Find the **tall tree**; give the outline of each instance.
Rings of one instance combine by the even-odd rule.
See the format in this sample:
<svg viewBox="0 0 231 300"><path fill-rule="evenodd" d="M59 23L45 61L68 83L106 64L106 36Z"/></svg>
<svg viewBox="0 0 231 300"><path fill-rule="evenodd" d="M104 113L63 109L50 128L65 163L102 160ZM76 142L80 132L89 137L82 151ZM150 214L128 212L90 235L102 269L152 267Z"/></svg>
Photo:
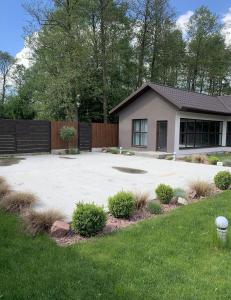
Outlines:
<svg viewBox="0 0 231 300"><path fill-rule="evenodd" d="M9 75L10 71L12 67L15 63L15 59L9 53L0 51L0 75L2 83L1 94L1 104L3 105L5 101L6 97L7 82Z"/></svg>
<svg viewBox="0 0 231 300"><path fill-rule="evenodd" d="M196 89L198 77L199 77L200 67L207 58L208 54L206 47L208 43L208 39L212 37L218 33L220 28L218 21L217 16L212 13L207 7L203 6L197 9L190 19L188 27L188 32L187 32L189 40L188 49L189 49L188 60L189 61L188 68L188 89L195 91Z"/></svg>

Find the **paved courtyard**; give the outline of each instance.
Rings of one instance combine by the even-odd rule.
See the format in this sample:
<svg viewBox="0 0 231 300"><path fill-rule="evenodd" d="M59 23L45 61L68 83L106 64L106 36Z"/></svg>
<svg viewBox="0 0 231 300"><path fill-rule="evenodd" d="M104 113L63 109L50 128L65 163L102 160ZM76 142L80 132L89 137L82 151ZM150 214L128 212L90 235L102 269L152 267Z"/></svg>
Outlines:
<svg viewBox="0 0 231 300"><path fill-rule="evenodd" d="M226 168L216 166L197 164L193 164L177 161L160 160L147 157L127 156L93 152L94 153L84 153L80 155L68 157L69 156L62 157L54 155L25 156L26 159L21 161L17 164L9 166L0 166L0 176L5 176L14 189L34 192L40 199L39 209L55 208L60 210L70 219L76 203L80 201L87 202L93 202L97 204L106 206L108 196L112 195L121 190L142 191L149 191L151 199L155 196L154 191L155 187L160 183L169 184L174 187L179 187L186 188L190 181L196 179L202 179L212 181L213 176L219 171ZM136 174L124 173L112 167L122 167L140 169L148 172L143 174Z"/></svg>

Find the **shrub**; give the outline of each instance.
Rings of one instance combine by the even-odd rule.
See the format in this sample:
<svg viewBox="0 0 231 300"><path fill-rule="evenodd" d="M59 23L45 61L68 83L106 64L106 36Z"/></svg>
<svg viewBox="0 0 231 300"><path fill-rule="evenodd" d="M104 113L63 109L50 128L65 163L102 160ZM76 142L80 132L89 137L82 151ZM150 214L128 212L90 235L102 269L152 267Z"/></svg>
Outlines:
<svg viewBox="0 0 231 300"><path fill-rule="evenodd" d="M23 217L25 223L26 229L28 232L35 236L36 235L40 233L47 233L50 231L51 227L55 221L62 220L64 219L64 217L59 211L55 210L48 210L43 212L39 212L31 210L24 216Z"/></svg>
<svg viewBox="0 0 231 300"><path fill-rule="evenodd" d="M184 161L187 162L192 162L192 157L190 156L186 156L185 158L184 156Z"/></svg>
<svg viewBox="0 0 231 300"><path fill-rule="evenodd" d="M170 202L173 197L173 190L169 185L161 184L156 188L156 190L155 191L157 195L158 198L162 203L167 204Z"/></svg>
<svg viewBox="0 0 231 300"><path fill-rule="evenodd" d="M67 154L71 155L75 155L80 154L79 150L76 148L69 148L71 149L67 149L66 152Z"/></svg>
<svg viewBox="0 0 231 300"><path fill-rule="evenodd" d="M167 160L173 160L173 156L172 155L168 155L164 158Z"/></svg>
<svg viewBox="0 0 231 300"><path fill-rule="evenodd" d="M0 176L0 185L4 183L5 184L6 183L6 179L4 177Z"/></svg>
<svg viewBox="0 0 231 300"><path fill-rule="evenodd" d="M87 237L96 235L98 232L102 231L106 223L106 214L101 207L99 207L94 204L88 204L78 203L75 210L73 214L72 222L72 226L73 230L83 236L87 236Z"/></svg>
<svg viewBox="0 0 231 300"><path fill-rule="evenodd" d="M214 182L217 188L222 189L220 190L225 190L229 188L231 184L231 173L228 171L221 171L217 173L214 178Z"/></svg>
<svg viewBox="0 0 231 300"><path fill-rule="evenodd" d="M106 150L108 151L106 152L113 154L118 154L121 152L116 148L110 148Z"/></svg>
<svg viewBox="0 0 231 300"><path fill-rule="evenodd" d="M149 194L146 192L139 192L141 193L136 193L134 194L135 200L135 208L138 210L143 208L147 206L148 198L149 198Z"/></svg>
<svg viewBox="0 0 231 300"><path fill-rule="evenodd" d="M108 201L108 205L110 213L115 217L118 218L129 218L132 214L134 210L135 206L135 199L134 195L130 192L126 192L123 191L119 192L115 195L111 197L109 197Z"/></svg>
<svg viewBox="0 0 231 300"><path fill-rule="evenodd" d="M195 193L195 196L198 197L203 197L211 195L212 191L212 187L211 184L205 181L201 180L197 180L190 183L190 188L193 193Z"/></svg>
<svg viewBox="0 0 231 300"><path fill-rule="evenodd" d="M153 214L161 214L162 212L161 206L157 203L153 202L150 201L148 204L147 208L150 213Z"/></svg>
<svg viewBox="0 0 231 300"><path fill-rule="evenodd" d="M6 182L2 182L0 185L0 200L6 195L10 192L10 187Z"/></svg>
<svg viewBox="0 0 231 300"><path fill-rule="evenodd" d="M213 165L217 165L217 162L219 162L219 158L215 156L209 156L208 159L209 164Z"/></svg>
<svg viewBox="0 0 231 300"><path fill-rule="evenodd" d="M204 164L208 162L208 157L205 155L200 154L196 154L192 156L192 162L197 163L202 163Z"/></svg>
<svg viewBox="0 0 231 300"><path fill-rule="evenodd" d="M32 194L31 193L19 192L13 192L9 193L3 197L1 202L0 203L0 207L5 210L11 212L15 213L20 212L24 209L29 208L30 208L37 202L37 198Z"/></svg>
<svg viewBox="0 0 231 300"><path fill-rule="evenodd" d="M229 167L231 167L231 160L229 159L227 159L223 161L223 165Z"/></svg>
<svg viewBox="0 0 231 300"><path fill-rule="evenodd" d="M67 146L69 150L70 148L70 144L72 140L76 135L76 129L73 127L63 126L60 131L60 135L61 139L67 143Z"/></svg>
<svg viewBox="0 0 231 300"><path fill-rule="evenodd" d="M182 197L180 198L185 198L186 197L186 193L183 189L179 188L175 188L174 190L173 188L173 197L177 198Z"/></svg>

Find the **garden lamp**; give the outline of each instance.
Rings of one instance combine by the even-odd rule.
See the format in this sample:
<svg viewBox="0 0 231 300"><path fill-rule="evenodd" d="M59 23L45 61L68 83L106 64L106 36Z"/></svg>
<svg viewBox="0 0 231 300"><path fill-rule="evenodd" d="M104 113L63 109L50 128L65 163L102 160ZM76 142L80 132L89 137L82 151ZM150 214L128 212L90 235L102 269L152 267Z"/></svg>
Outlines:
<svg viewBox="0 0 231 300"><path fill-rule="evenodd" d="M216 218L215 223L217 227L217 233L218 237L222 242L226 242L227 240L228 223L228 221L225 217L221 216L220 216Z"/></svg>

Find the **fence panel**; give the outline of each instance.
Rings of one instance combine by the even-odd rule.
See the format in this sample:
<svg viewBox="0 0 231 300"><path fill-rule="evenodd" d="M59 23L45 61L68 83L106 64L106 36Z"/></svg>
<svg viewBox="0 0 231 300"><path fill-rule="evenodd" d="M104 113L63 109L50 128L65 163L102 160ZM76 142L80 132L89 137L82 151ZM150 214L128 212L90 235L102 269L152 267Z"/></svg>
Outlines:
<svg viewBox="0 0 231 300"><path fill-rule="evenodd" d="M96 123L92 123L92 146L93 148L110 147L117 147L118 145L118 124L112 124Z"/></svg>
<svg viewBox="0 0 231 300"><path fill-rule="evenodd" d="M22 120L0 120L0 154L28 153L43 152L50 152L51 143L50 138L50 121Z"/></svg>
<svg viewBox="0 0 231 300"><path fill-rule="evenodd" d="M50 122L48 121L25 120L24 120L19 120L14 122L16 122L16 152L19 153L24 153L45 152L50 152L51 148L50 131Z"/></svg>
<svg viewBox="0 0 231 300"><path fill-rule="evenodd" d="M78 122L76 121L52 121L51 124L51 149L65 149L67 148L67 144L60 138L60 131L63 126L67 126L76 128L77 131L78 129ZM71 147L76 148L78 143L77 138L77 136L76 136L71 143Z"/></svg>

